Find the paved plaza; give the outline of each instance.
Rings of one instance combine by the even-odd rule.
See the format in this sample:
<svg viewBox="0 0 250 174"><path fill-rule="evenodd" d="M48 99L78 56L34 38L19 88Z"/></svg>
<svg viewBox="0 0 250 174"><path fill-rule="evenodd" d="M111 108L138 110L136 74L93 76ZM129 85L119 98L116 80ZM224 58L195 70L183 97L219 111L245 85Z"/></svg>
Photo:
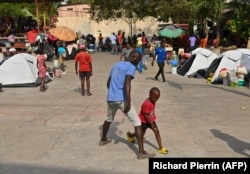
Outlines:
<svg viewBox="0 0 250 174"><path fill-rule="evenodd" d="M106 98L107 90L106 83L110 69L115 62L119 60L119 56L106 53L93 53L93 75L91 79L91 88L92 96L81 96L80 82L75 74L73 60L66 61L66 74L59 78L53 78L53 81L47 84L48 88L47 92L39 92L39 87L23 88L4 88L0 96L0 174L129 174L143 174L148 173L148 159L137 160L137 143L132 144L127 141L126 132L133 131L133 127L127 118L119 111L116 116L108 135L113 142L105 146L98 146L101 133L101 127L106 115ZM250 157L250 87L230 87L219 85L211 85L204 79L187 78L171 73L171 66L166 66L165 70L167 82L156 81L153 77L158 69L157 64L142 73L137 73L135 78L132 82L132 103L138 112L141 104L148 95L149 88L155 86L161 89L161 95L156 107L157 120L163 143L169 150L169 155L164 155L157 153L157 144L153 132L148 130L145 136L144 145L146 151L156 153L156 157L164 158L183 157ZM46 62L49 67L53 67L53 62Z"/></svg>

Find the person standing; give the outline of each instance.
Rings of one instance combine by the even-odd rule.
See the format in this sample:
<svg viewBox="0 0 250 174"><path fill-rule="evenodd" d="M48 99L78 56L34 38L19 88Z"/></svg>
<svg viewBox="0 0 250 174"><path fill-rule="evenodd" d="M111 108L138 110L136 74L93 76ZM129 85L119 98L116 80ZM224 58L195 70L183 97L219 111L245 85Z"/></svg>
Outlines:
<svg viewBox="0 0 250 174"><path fill-rule="evenodd" d="M150 56L150 43L148 43L147 46L146 45L143 49L143 56L142 60L143 64L143 67L146 71L148 68L148 63Z"/></svg>
<svg viewBox="0 0 250 174"><path fill-rule="evenodd" d="M129 61L129 56L131 52L133 49L133 48L130 43L127 43L125 48L123 48L120 58L120 61L124 60L125 61Z"/></svg>
<svg viewBox="0 0 250 174"><path fill-rule="evenodd" d="M190 48L189 52L190 52L196 49L197 41L197 40L196 36L192 34L189 38L189 46L190 46L189 50Z"/></svg>
<svg viewBox="0 0 250 174"><path fill-rule="evenodd" d="M142 60L143 56L143 50L142 46L137 45L136 48L136 49L140 54L141 58L139 63L137 67L137 69L139 72L140 73L144 72L143 71L143 58Z"/></svg>
<svg viewBox="0 0 250 174"><path fill-rule="evenodd" d="M90 78L92 75L92 58L90 54L86 52L85 46L84 45L80 45L79 48L79 52L76 54L75 59L75 69L76 75L79 75L79 78L81 82L81 95L84 96L85 96L85 80L86 82L87 92L87 96L91 96L92 94L90 91Z"/></svg>
<svg viewBox="0 0 250 174"><path fill-rule="evenodd" d="M163 147L159 130L155 120L156 120L156 116L155 111L156 103L160 97L160 92L159 88L155 87L152 87L149 92L149 97L143 102L139 115L142 125L143 137L145 134L147 129L149 128L154 132L156 140L158 144L159 148L158 147L158 152L163 154L167 154L168 152L167 148ZM135 134L130 132L127 132L127 137L129 142L134 143L135 141L134 136L135 138Z"/></svg>
<svg viewBox="0 0 250 174"><path fill-rule="evenodd" d="M103 37L101 32L98 37L98 46L97 51L103 51Z"/></svg>
<svg viewBox="0 0 250 174"><path fill-rule="evenodd" d="M60 67L62 71L62 74L66 74L65 69L64 60L66 57L66 51L64 47L63 48L63 43L59 43L58 52L59 59Z"/></svg>
<svg viewBox="0 0 250 174"><path fill-rule="evenodd" d="M142 47L143 43L142 42L142 34L140 32L137 37L136 44L138 47Z"/></svg>
<svg viewBox="0 0 250 174"><path fill-rule="evenodd" d="M146 36L144 32L142 32L142 46L143 48L147 47L147 45L148 41Z"/></svg>
<svg viewBox="0 0 250 174"><path fill-rule="evenodd" d="M45 83L46 77L47 67L45 62L47 58L47 56L48 55L44 54L43 50L39 49L36 51L37 55L37 64L38 72L38 76L41 80L40 91L43 92L47 89L45 87Z"/></svg>
<svg viewBox="0 0 250 174"><path fill-rule="evenodd" d="M116 38L115 33L112 33L112 34L109 38L111 42L112 48L111 54L112 53L113 54L118 53L117 48L117 36Z"/></svg>
<svg viewBox="0 0 250 174"><path fill-rule="evenodd" d="M163 82L167 82L166 81L164 73L165 60L167 60L168 65L169 63L169 62L167 58L167 52L165 48L165 42L161 42L161 43L160 47L156 48L155 52L155 56L154 54L153 59L151 63L152 67L154 65L154 61L156 58L157 55L157 63L159 68L157 73L155 77L155 80L158 80L158 76L161 74Z"/></svg>
<svg viewBox="0 0 250 174"><path fill-rule="evenodd" d="M102 136L99 142L99 146L103 146L113 141L107 138L107 134L109 130L111 124L114 120L115 114L119 108L128 118L134 127L136 137L138 142L139 152L137 156L138 160L139 159L149 158L154 156L154 154L150 154L145 151L143 145L143 139L140 119L139 118L134 107L131 104L131 81L135 76L136 68L141 58L139 51L133 50L129 57L129 61L118 61L112 68L109 75L107 82L108 93L107 96L107 106L108 104L107 116L103 124L102 131Z"/></svg>
<svg viewBox="0 0 250 174"><path fill-rule="evenodd" d="M121 31L118 31L117 39L117 43L118 49L117 48L119 54L119 51L121 54L122 50L123 42L123 37Z"/></svg>

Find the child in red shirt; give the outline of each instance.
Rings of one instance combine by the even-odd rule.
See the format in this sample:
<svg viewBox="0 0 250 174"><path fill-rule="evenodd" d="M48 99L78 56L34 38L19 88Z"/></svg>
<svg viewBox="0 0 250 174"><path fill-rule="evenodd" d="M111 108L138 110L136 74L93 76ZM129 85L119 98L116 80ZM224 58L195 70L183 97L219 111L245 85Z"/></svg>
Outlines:
<svg viewBox="0 0 250 174"><path fill-rule="evenodd" d="M141 107L141 110L139 114L140 119L142 123L141 128L142 126L143 136L144 136L147 129L148 128L152 129L153 133L154 132L156 139L157 142L159 146L158 152L163 154L167 154L168 152L168 151L164 146L163 148L159 130L155 121L156 120L155 109L155 104L159 98L160 96L160 90L156 87L152 87L149 92L149 96L143 103ZM135 138L135 134L130 132L127 132L127 137L129 142L134 143L135 141L134 136Z"/></svg>
<svg viewBox="0 0 250 174"><path fill-rule="evenodd" d="M86 82L87 92L87 96L91 96L92 94L90 91L90 78L92 75L92 58L90 54L86 52L85 46L84 45L80 45L79 47L79 51L76 55L74 59L75 61L75 67L76 75L79 75L79 79L81 80L81 88L82 90L81 95L84 96L85 96L85 80Z"/></svg>

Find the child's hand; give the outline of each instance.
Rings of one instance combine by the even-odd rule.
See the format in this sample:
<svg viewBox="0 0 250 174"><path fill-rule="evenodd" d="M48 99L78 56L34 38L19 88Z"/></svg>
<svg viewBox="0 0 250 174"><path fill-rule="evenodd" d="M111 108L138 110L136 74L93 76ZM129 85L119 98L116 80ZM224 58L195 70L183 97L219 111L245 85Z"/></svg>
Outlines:
<svg viewBox="0 0 250 174"><path fill-rule="evenodd" d="M131 106L130 102L126 101L125 102L124 113L128 113L131 107Z"/></svg>

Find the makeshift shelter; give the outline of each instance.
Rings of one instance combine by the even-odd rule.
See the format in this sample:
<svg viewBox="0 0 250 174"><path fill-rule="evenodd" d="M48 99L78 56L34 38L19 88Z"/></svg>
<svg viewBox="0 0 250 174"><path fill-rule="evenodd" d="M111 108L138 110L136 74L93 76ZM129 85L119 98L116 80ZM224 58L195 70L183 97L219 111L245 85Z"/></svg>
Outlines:
<svg viewBox="0 0 250 174"><path fill-rule="evenodd" d="M220 80L219 77L219 71L223 68L225 68L229 70L234 70L236 71L238 66L245 66L248 71L250 70L250 50L248 49L237 49L235 50L231 50L224 52L220 55L217 58L214 62L212 62L208 69L206 73L206 77L208 77L208 74L213 73L213 76L211 82L214 83L215 83Z"/></svg>
<svg viewBox="0 0 250 174"><path fill-rule="evenodd" d="M0 82L1 80L3 86L8 87L27 87L38 86L40 83L38 76L37 61L36 57L26 53L21 53L13 56L6 60L0 67ZM52 79L47 75L46 82L47 82Z"/></svg>
<svg viewBox="0 0 250 174"><path fill-rule="evenodd" d="M206 72L207 68L209 67L213 60L217 58L217 55L211 51L207 49L201 48L197 48L191 52L191 54L190 58L186 59L177 69L177 73L188 77L196 77L198 72L201 71ZM203 78L205 74L205 73L201 73L203 74L198 74L201 75Z"/></svg>

